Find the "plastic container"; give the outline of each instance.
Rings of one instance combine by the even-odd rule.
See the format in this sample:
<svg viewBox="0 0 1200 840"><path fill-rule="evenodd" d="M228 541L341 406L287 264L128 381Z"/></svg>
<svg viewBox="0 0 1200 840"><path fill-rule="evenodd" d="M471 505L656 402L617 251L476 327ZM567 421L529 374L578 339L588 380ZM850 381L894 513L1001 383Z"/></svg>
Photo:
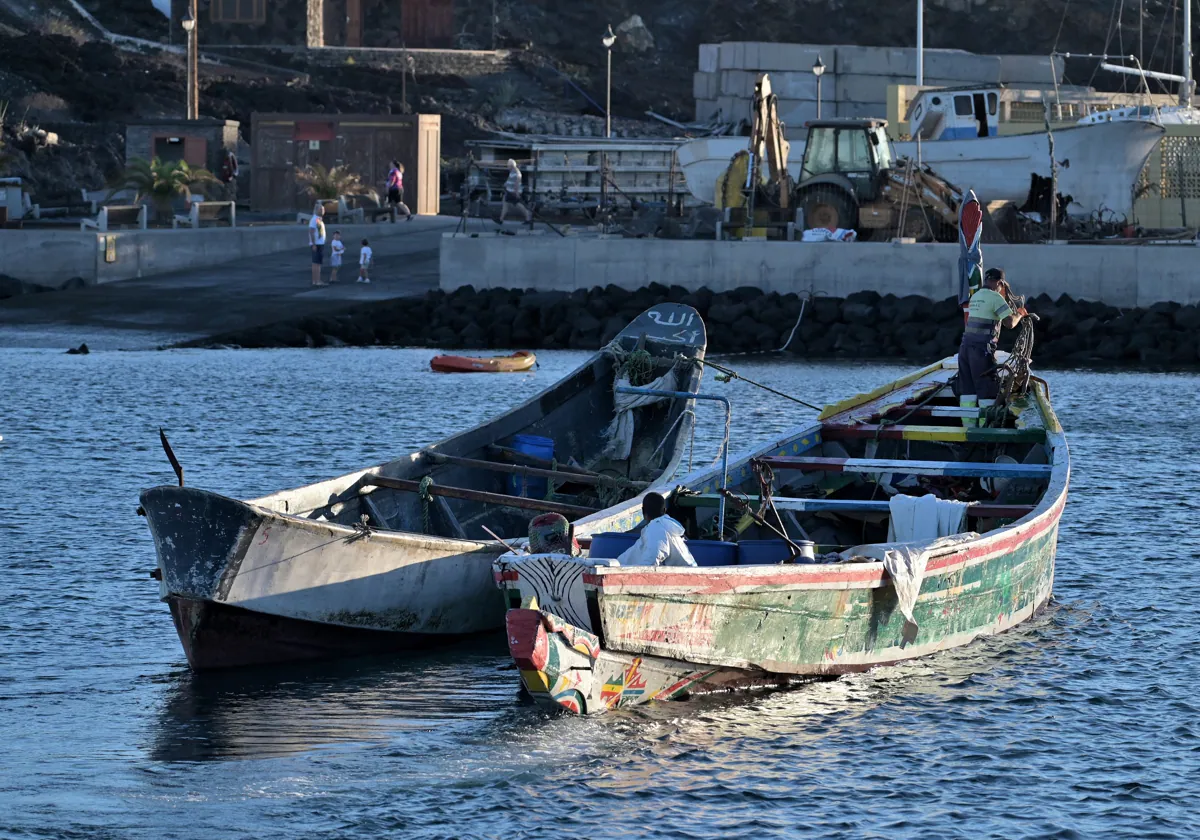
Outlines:
<svg viewBox="0 0 1200 840"><path fill-rule="evenodd" d="M686 544L699 567L736 565L738 557L738 544L729 542L702 540L687 540Z"/></svg>
<svg viewBox="0 0 1200 840"><path fill-rule="evenodd" d="M546 437L522 434L513 436L511 446L516 451L549 461L554 458L554 440ZM548 491L548 480L544 478L527 478L520 475L509 476L509 495L543 499Z"/></svg>
<svg viewBox="0 0 1200 840"><path fill-rule="evenodd" d="M788 561L792 556L791 551L786 542L777 540L745 540L738 543L738 560L740 564L745 565L776 564ZM796 558L796 562L814 562L814 543L797 539L796 543L802 550L802 555Z"/></svg>
<svg viewBox="0 0 1200 840"><path fill-rule="evenodd" d="M593 535L588 557L599 559L611 559L616 558L622 553L636 543L640 535L639 533L612 532Z"/></svg>

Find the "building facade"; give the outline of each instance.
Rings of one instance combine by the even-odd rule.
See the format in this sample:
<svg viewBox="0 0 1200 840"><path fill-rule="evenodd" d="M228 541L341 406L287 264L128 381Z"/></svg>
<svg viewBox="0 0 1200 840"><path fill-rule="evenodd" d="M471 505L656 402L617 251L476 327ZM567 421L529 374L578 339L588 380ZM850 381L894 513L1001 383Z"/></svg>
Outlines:
<svg viewBox="0 0 1200 840"><path fill-rule="evenodd" d="M456 48L456 4L467 0L172 0L172 24L177 28L187 13L189 1L195 3L197 27L202 45L259 45L305 47Z"/></svg>

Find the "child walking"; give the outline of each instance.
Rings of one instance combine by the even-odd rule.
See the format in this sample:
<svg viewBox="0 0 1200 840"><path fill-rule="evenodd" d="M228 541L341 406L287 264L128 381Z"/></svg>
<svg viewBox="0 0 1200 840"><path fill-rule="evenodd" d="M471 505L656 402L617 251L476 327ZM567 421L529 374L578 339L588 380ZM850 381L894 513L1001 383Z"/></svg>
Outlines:
<svg viewBox="0 0 1200 840"><path fill-rule="evenodd" d="M345 248L340 231L334 231L331 249L331 269L330 284L337 283L338 271L342 264Z"/></svg>
<svg viewBox="0 0 1200 840"><path fill-rule="evenodd" d="M363 239L361 244L359 277L357 282L364 283L370 283L369 274L369 270L372 260L372 252L367 239Z"/></svg>

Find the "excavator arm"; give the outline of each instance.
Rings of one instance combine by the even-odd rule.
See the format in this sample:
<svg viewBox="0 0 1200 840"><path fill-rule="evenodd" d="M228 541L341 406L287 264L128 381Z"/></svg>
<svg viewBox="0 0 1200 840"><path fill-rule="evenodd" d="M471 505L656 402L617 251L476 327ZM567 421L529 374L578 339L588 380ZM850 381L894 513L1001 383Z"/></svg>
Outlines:
<svg viewBox="0 0 1200 840"><path fill-rule="evenodd" d="M760 74L756 85L753 106L751 136L751 149L755 152L754 167L759 167L765 162L768 170L764 180L766 192L780 208L788 208L794 185L787 169L790 144L785 137L785 126L779 119L777 98L772 91L768 74Z"/></svg>

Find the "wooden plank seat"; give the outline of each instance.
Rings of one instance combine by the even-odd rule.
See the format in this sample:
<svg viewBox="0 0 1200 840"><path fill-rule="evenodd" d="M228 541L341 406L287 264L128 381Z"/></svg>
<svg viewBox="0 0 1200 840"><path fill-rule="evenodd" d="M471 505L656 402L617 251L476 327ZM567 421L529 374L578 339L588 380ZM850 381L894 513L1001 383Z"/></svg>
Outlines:
<svg viewBox="0 0 1200 840"><path fill-rule="evenodd" d="M1033 428L1022 429L954 426L939 426L871 424L826 424L821 433L824 440L876 439L891 440L918 440L940 442L991 443L1045 443L1045 429Z"/></svg>
<svg viewBox="0 0 1200 840"><path fill-rule="evenodd" d="M181 225L185 225L198 230L204 222L217 223L227 222L230 227L236 227L236 204L231 201L193 201L187 214L175 214L172 223L173 228L177 228Z"/></svg>
<svg viewBox="0 0 1200 840"><path fill-rule="evenodd" d="M788 470L863 473L895 473L909 475L945 476L981 478L1010 478L1049 479L1052 466L1040 464L1013 464L1003 463L839 458L792 456L767 456L757 460L777 470Z"/></svg>
<svg viewBox="0 0 1200 840"><path fill-rule="evenodd" d="M777 509L811 513L827 512L836 513L889 513L889 500L821 499L807 498L773 497L773 501ZM985 502L974 502L968 506L968 515L985 518L1019 518L1034 510L1034 505L1008 505ZM677 496L674 501L682 507L715 507L719 505L721 494L696 494Z"/></svg>
<svg viewBox="0 0 1200 840"><path fill-rule="evenodd" d="M80 231L95 230L99 232L105 232L124 225L134 226L145 231L148 218L146 205L108 205L100 208L95 219L82 219L80 225Z"/></svg>
<svg viewBox="0 0 1200 840"><path fill-rule="evenodd" d="M597 512L594 508L549 501L469 489L452 487L433 484L429 486L428 491L431 496L461 499L502 506L551 513L558 513L570 518L579 518ZM359 480L361 486L373 486L415 493L421 492L421 481L402 479L373 475L368 475Z"/></svg>

